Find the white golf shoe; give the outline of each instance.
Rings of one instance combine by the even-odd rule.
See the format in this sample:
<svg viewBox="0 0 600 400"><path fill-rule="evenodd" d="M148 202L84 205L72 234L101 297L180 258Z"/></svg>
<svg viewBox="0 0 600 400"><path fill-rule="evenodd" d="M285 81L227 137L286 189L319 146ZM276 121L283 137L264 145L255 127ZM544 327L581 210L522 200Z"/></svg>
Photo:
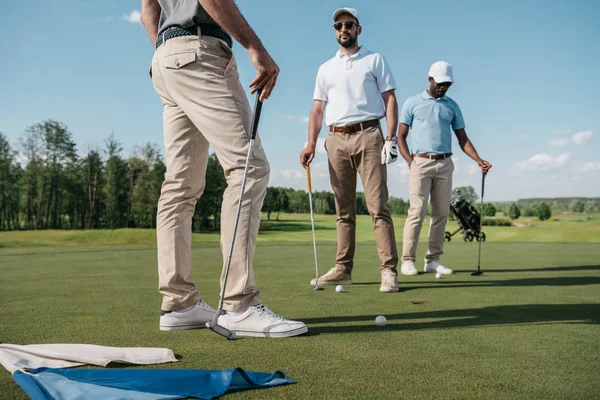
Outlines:
<svg viewBox="0 0 600 400"><path fill-rule="evenodd" d="M418 272L413 261L406 261L408 262L403 262L400 269L402 274L408 276L413 276L418 275Z"/></svg>
<svg viewBox="0 0 600 400"><path fill-rule="evenodd" d="M446 267L440 264L440 262L436 260L425 264L424 271L424 272L428 273L429 272L434 273L438 272L445 275L449 275L454 273L455 272L451 269Z"/></svg>
<svg viewBox="0 0 600 400"><path fill-rule="evenodd" d="M200 300L190 308L179 311L162 311L160 318L160 330L180 330L204 328L206 323L207 322L212 321L216 311L202 300Z"/></svg>
<svg viewBox="0 0 600 400"><path fill-rule="evenodd" d="M299 321L294 321L286 319L276 314L263 305L259 304L250 308L240 315L222 314L218 319L218 324L227 329L235 332L237 336L269 337L274 338L290 337L306 333L308 329L305 324Z"/></svg>

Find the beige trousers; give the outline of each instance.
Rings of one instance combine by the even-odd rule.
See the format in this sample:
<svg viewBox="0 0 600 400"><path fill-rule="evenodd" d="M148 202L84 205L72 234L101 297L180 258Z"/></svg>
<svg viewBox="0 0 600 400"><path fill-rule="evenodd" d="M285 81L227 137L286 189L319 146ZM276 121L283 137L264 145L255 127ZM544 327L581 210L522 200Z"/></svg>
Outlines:
<svg viewBox="0 0 600 400"><path fill-rule="evenodd" d="M363 185L366 204L373 221L374 233L381 263L380 269L388 268L396 271L398 259L393 222L387 203L388 199L387 172L386 165L381 165L381 153L384 141L380 127L373 127L351 134L330 132L326 140L331 185L334 193L337 217L337 245L336 266L344 268L348 273L352 272L355 249L356 202L357 171L360 175Z"/></svg>
<svg viewBox="0 0 600 400"><path fill-rule="evenodd" d="M415 157L410 168L409 202L410 206L404 228L403 237L403 249L402 262L415 261L418 240L426 213L429 199L431 196L431 219L428 250L425 257L425 262L438 260L443 253L443 247L446 224L449 210L452 187L452 174L454 170L454 165L451 157L440 160L433 160Z"/></svg>
<svg viewBox="0 0 600 400"><path fill-rule="evenodd" d="M251 108L239 79L237 65L231 49L216 37L184 36L168 40L156 50L152 62L151 74L154 87L163 102L164 142L166 153L166 172L158 206L157 230L159 290L163 297L162 310L177 310L193 305L201 298L192 278L191 241L191 225L196 203L205 188L205 175L209 153L209 144L213 147L225 173L227 187L223 196L221 216L221 246L225 264L229 249L250 137ZM254 144L224 301L224 309L239 312L260 303L259 291L254 278L252 262L255 250L262 206L269 178L269 165L258 135ZM224 269L220 279L223 286Z"/></svg>

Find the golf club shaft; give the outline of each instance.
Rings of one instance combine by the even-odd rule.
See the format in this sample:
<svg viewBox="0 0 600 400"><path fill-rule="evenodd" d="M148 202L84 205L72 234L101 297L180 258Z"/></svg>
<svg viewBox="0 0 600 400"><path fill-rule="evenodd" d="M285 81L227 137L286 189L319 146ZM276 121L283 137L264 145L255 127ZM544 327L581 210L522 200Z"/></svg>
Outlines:
<svg viewBox="0 0 600 400"><path fill-rule="evenodd" d="M239 198L238 201L232 236L226 264L225 273L221 293L218 310L213 320L213 324L217 324L219 316L222 312L224 304L224 299L231 261L241 210L249 166L249 164L256 135L262 107L262 103L260 100L261 90L258 90L256 97L256 101L251 125L252 129L246 160Z"/></svg>
<svg viewBox="0 0 600 400"><path fill-rule="evenodd" d="M312 230L313 246L315 263L316 275L316 283L318 286L318 262L317 258L316 239L315 233L314 214L313 209L311 179L310 171L310 167L308 166L306 167L307 173L308 187L309 201L311 221Z"/></svg>
<svg viewBox="0 0 600 400"><path fill-rule="evenodd" d="M482 239L482 232L483 208L484 191L485 179L485 173L482 173L482 181L481 194L480 215L479 237L479 241L478 262L478 271L480 271L481 249Z"/></svg>

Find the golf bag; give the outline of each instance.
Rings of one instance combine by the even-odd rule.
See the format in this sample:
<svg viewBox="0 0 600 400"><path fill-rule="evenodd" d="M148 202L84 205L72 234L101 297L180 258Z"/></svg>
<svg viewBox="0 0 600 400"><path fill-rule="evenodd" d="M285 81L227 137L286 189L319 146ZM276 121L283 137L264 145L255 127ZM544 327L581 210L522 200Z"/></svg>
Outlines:
<svg viewBox="0 0 600 400"><path fill-rule="evenodd" d="M485 241L486 237L484 233L480 229L480 219L481 217L479 211L468 202L459 196L457 200L453 201L450 206L453 214L455 215L460 226L455 232L451 233L447 231L445 233L445 241L450 242L453 237L456 233L461 232L465 241L472 242L474 238L478 241Z"/></svg>

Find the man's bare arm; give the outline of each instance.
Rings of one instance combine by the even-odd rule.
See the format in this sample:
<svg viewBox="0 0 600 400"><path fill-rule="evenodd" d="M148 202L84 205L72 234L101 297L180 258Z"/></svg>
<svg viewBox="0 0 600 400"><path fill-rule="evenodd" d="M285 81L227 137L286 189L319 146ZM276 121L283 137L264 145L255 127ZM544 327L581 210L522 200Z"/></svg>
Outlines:
<svg viewBox="0 0 600 400"><path fill-rule="evenodd" d="M392 140L396 135L396 131L398 124L398 105L397 100L395 94L395 90L390 90L382 93L383 100L385 105L386 112L387 134L386 140Z"/></svg>
<svg viewBox="0 0 600 400"><path fill-rule="evenodd" d="M264 47L261 41L240 12L237 6L233 0L198 0L207 13L225 30L248 51L251 60L257 70L257 75L249 85L252 93L256 92L258 89L262 89L261 100L267 99L270 95L275 86L279 72L279 68Z"/></svg>
<svg viewBox="0 0 600 400"><path fill-rule="evenodd" d="M410 168L411 162L412 164L413 158L411 154L408 147L406 138L407 138L409 131L409 126L400 122L398 130L398 146L401 154L407 163Z"/></svg>
<svg viewBox="0 0 600 400"><path fill-rule="evenodd" d="M308 143L305 149L300 153L300 161L303 166L306 166L310 164L314 157L317 141L323 121L324 110L326 105L326 101L315 100L310 114L309 125L309 134Z"/></svg>
<svg viewBox="0 0 600 400"><path fill-rule="evenodd" d="M158 32L158 27L161 10L161 8L157 0L142 0L141 11L140 15L141 21L153 45L155 44Z"/></svg>
<svg viewBox="0 0 600 400"><path fill-rule="evenodd" d="M458 140L460 146L464 153L466 154L475 161L476 161L481 170L485 175L492 166L488 161L481 159L478 153L468 137L464 128L459 129L455 130L455 134Z"/></svg>

